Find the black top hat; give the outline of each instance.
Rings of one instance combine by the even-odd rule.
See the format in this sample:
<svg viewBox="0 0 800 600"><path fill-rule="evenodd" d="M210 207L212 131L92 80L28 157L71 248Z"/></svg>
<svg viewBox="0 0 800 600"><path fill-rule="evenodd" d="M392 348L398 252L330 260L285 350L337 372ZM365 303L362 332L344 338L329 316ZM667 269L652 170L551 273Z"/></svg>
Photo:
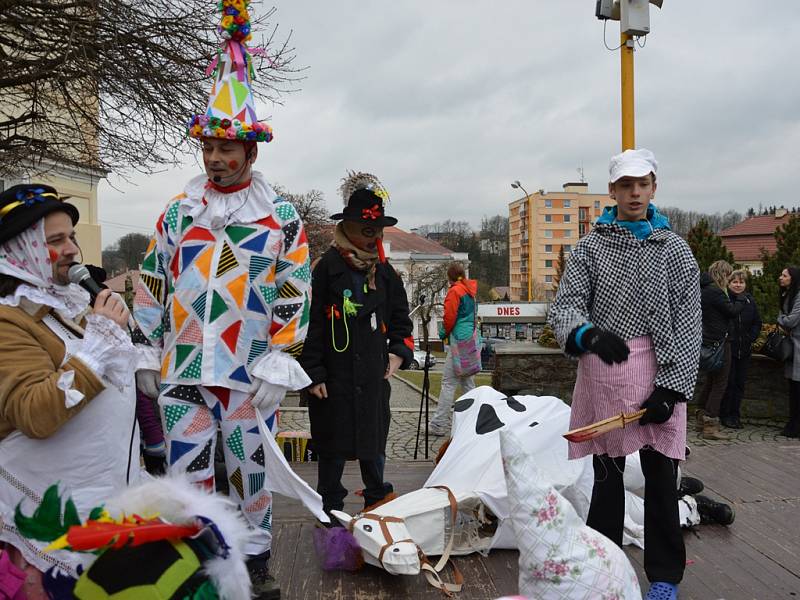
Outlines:
<svg viewBox="0 0 800 600"><path fill-rule="evenodd" d="M79 213L77 208L71 204L64 202L53 187L43 184L20 184L11 187L0 193L0 244L15 237L32 225L49 214L55 212L65 212L70 216L73 226L79 221Z"/></svg>
<svg viewBox="0 0 800 600"><path fill-rule="evenodd" d="M342 212L330 216L332 220L341 220L352 221L379 227L391 226L397 224L397 219L393 217L385 215L383 199L370 189L360 188L353 192L350 196L347 204Z"/></svg>

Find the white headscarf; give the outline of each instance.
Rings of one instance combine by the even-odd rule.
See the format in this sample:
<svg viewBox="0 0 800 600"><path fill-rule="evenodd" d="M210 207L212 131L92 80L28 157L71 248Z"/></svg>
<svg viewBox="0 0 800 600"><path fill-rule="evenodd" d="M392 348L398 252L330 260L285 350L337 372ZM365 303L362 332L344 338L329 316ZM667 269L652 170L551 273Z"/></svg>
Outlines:
<svg viewBox="0 0 800 600"><path fill-rule="evenodd" d="M88 308L90 299L89 294L76 284L61 285L54 282L52 262L49 256L44 228L44 218L40 220L16 236L0 245L0 273L14 277L23 281L12 295L0 297L0 304L18 306L23 297L35 303L52 307L69 319L73 319Z"/></svg>

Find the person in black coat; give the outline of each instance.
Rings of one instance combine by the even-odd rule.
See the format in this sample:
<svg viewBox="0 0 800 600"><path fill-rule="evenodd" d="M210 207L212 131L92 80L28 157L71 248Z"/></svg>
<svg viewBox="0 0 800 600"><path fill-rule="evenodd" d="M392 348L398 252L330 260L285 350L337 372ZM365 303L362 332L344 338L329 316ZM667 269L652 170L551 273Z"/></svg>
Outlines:
<svg viewBox="0 0 800 600"><path fill-rule="evenodd" d="M732 274L728 287L731 298L744 304L740 313L732 319L729 338L731 343L731 363L727 388L721 404L720 415L720 422L726 427L738 429L742 428L740 420L740 409L746 378L751 356L751 347L761 331L762 321L753 296L746 291L747 272L743 270L735 270Z"/></svg>
<svg viewBox="0 0 800 600"><path fill-rule="evenodd" d="M376 177L358 172L347 177L341 189L346 203L344 210L330 218L338 220L332 245L313 268L310 321L300 363L312 381L309 391L309 411L313 447L318 456L318 491L322 497L324 511L342 510L347 491L340 482L346 460L359 459L364 487L365 508L381 500L393 491L391 484L384 481L385 448L390 422L390 376L399 368L407 368L413 359L412 329L406 292L399 276L383 255L381 241L384 226L394 225L397 220L384 214L384 200L389 197Z"/></svg>
<svg viewBox="0 0 800 600"><path fill-rule="evenodd" d="M729 438L719 430L719 414L722 398L726 392L731 361L731 344L728 336L732 320L741 313L745 305L736 298L730 298L726 289L733 270L730 264L721 260L712 263L708 272L701 275L702 343L706 346L720 343L724 344L724 362L722 367L714 371L705 372L705 380L699 390L698 397L699 409L696 416L696 430L701 432L703 438L723 440Z"/></svg>

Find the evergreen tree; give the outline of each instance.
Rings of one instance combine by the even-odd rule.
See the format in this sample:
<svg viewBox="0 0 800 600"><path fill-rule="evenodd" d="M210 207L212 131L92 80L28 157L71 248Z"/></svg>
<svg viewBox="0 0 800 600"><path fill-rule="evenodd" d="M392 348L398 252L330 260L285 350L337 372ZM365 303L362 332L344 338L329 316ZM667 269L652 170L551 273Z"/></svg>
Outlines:
<svg viewBox="0 0 800 600"><path fill-rule="evenodd" d="M778 278L782 270L789 266L800 266L800 216L794 215L784 225L776 230L774 234L777 245L776 252L772 255L762 253L763 270L761 274L751 279L751 289L762 318L766 322L776 322L778 311L779 293Z"/></svg>
<svg viewBox="0 0 800 600"><path fill-rule="evenodd" d="M721 237L715 234L711 229L707 221L703 219L696 224L689 232L687 238L688 243L699 266L701 272L707 271L710 265L717 260L725 260L733 265L735 261L733 254L724 246Z"/></svg>
<svg viewBox="0 0 800 600"><path fill-rule="evenodd" d="M558 258L556 265L556 271L553 277L552 283L554 291L557 290L566 267L566 262L564 250L564 246L562 244L559 248Z"/></svg>

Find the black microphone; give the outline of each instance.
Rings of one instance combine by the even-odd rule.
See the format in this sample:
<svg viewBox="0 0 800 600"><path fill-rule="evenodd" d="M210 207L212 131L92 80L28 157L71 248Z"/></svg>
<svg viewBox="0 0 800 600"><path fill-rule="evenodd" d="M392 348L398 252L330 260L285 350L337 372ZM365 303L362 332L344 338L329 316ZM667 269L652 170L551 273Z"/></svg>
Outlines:
<svg viewBox="0 0 800 600"><path fill-rule="evenodd" d="M424 304L425 302L426 296L423 294L422 293L419 297L419 304Z"/></svg>
<svg viewBox="0 0 800 600"><path fill-rule="evenodd" d="M85 289L90 295L90 305L93 306L96 298L103 288L92 278L88 268L80 263L72 263L68 271L68 276L69 280Z"/></svg>

